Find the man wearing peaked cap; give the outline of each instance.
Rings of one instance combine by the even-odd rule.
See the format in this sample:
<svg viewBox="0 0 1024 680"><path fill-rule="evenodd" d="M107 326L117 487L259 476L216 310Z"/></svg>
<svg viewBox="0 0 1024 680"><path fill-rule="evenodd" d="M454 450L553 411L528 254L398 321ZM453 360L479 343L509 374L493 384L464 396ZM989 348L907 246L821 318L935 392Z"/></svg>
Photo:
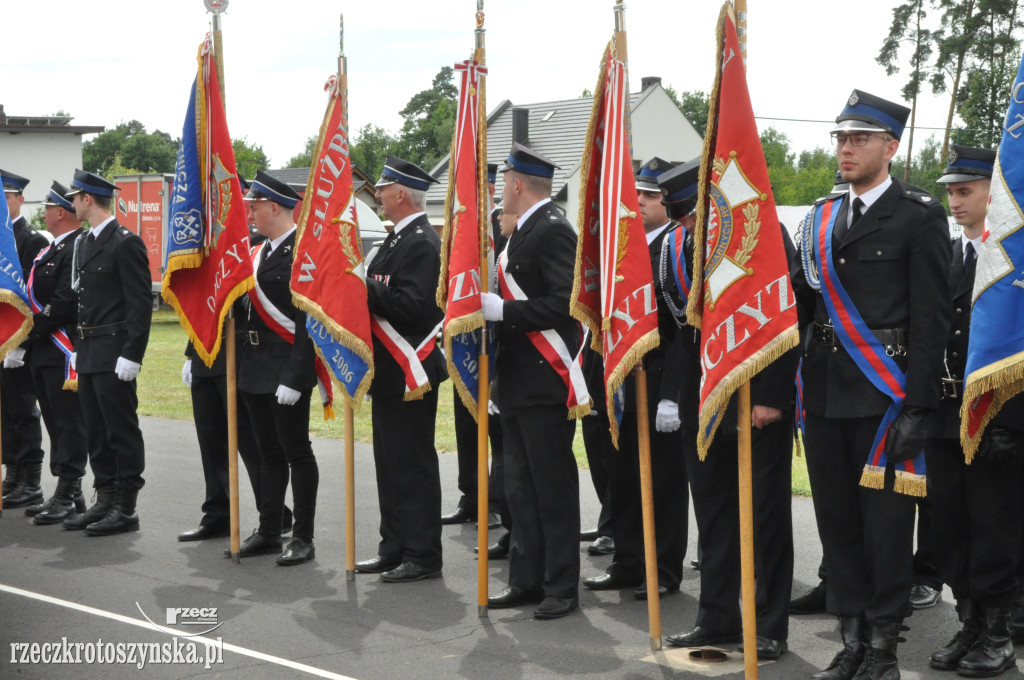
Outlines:
<svg viewBox="0 0 1024 680"><path fill-rule="evenodd" d="M112 199L118 187L98 175L76 170L68 195L78 217L92 225L88 233L77 238L72 256L72 288L78 292L78 325L74 330L80 400L88 436L89 457L98 501L83 514L64 519L64 528L75 530L84 529L91 537L138 530L137 495L145 482L142 476L145 466L144 443L137 416L137 380L149 338L152 310L152 297L147 249L140 237L120 225L111 211Z"/></svg>
<svg viewBox="0 0 1024 680"><path fill-rule="evenodd" d="M579 346L578 323L569 315L576 247L575 232L550 199L555 163L526 147L514 143L504 166L503 210L519 218L499 261L500 294L482 294L483 318L500 322L497 368L503 434L505 486L513 524L510 549L509 586L487 601L494 608L540 603L533 615L541 620L566 616L577 608L580 561L578 543L580 524L578 472L571 446L576 424L569 417L569 400L573 400L573 414L589 408L583 380L566 382L553 362L571 375L575 366L543 354L532 331L552 331L546 338L574 354Z"/></svg>
<svg viewBox="0 0 1024 680"><path fill-rule="evenodd" d="M360 573L378 573L384 582L401 583L439 577L442 569L440 476L434 438L438 386L447 376L444 359L435 339L444 315L434 300L439 275L441 240L425 215L426 191L435 180L415 164L389 155L375 189L383 216L394 224L367 271L368 308L375 320L374 341L375 372L370 389L372 404L373 449L380 510L380 538L376 556L355 564Z"/></svg>
<svg viewBox="0 0 1024 680"><path fill-rule="evenodd" d="M682 579L682 568L686 545L689 498L680 427L678 396L680 390L678 365L667 361L677 334L677 325L662 299L662 283L655 277L655 299L658 307L659 345L644 356L649 404L650 449L652 470L658 581L656 591L663 596L677 591ZM603 467L614 540L614 557L604 574L584 579L584 585L591 590L631 588L635 597L643 600L649 592L645 571L634 378L628 377L624 386L626 398L617 452L612 444L604 396L604 368L601 355L588 346L584 351L584 367L596 414L583 419L582 426L591 470ZM659 270L662 244L673 225L662 203L658 179L676 166L657 157L644 164L635 178L640 211L647 237L652 273Z"/></svg>
<svg viewBox="0 0 1024 680"><path fill-rule="evenodd" d="M57 480L56 491L46 502L26 507L25 514L34 517L35 525L59 524L69 516L85 510L81 484L88 458L86 432L77 391L71 385L77 385L77 376L69 364L77 306L76 294L71 290L72 262L75 241L82 235L81 222L66 195L69 189L54 181L44 203L44 221L55 240L34 260L27 279L27 285L33 304L33 326L30 336L29 364L39 404L50 441L50 472Z"/></svg>
<svg viewBox="0 0 1024 680"><path fill-rule="evenodd" d="M276 563L282 566L295 566L315 559L314 534L320 471L309 440L309 404L316 383L314 347L306 331L306 314L293 304L289 283L293 264L296 229L292 212L301 199L290 186L262 171L258 171L245 198L257 231L267 238L252 251L256 287L237 303L243 323L238 333L241 343L238 371L238 388L252 427L259 456L260 473L249 478L258 485L259 528L240 545L240 558L279 552ZM293 537L285 547L282 540L286 492L290 477L293 493Z"/></svg>
<svg viewBox="0 0 1024 680"><path fill-rule="evenodd" d="M1014 666L1014 648L1007 626L1007 610L1015 604L1019 589L1017 561L1020 548L1021 516L1017 509L1024 476L1023 440L1024 398L1019 395L1007 402L985 430L981 445L968 467L960 440L960 421L977 255L982 239L996 151L956 145L951 146L949 162L938 182L944 185L951 213L963 231L954 241L948 280L951 293L952 320L945 353L947 374L942 378L942 397L927 447L928 489L933 513L931 535L940 577L951 585L962 627L953 640L931 656L930 666L976 676L995 676Z"/></svg>
<svg viewBox="0 0 1024 680"><path fill-rule="evenodd" d="M13 508L31 505L43 499L40 481L44 453L41 447L42 431L30 369L26 365L31 344L27 340L19 347L15 348L4 358L0 388L0 425L3 459L8 469L3 481L3 507ZM24 202L23 192L30 180L9 171L0 170L0 177L12 222L16 249L23 273L26 277L36 256L48 243L45 237L31 228L21 212L21 207Z"/></svg>
<svg viewBox="0 0 1024 680"><path fill-rule="evenodd" d="M910 109L856 89L849 96L833 130L841 176L850 190L819 199L801 234L802 258L791 274L801 323L809 333L802 364L806 421L805 448L827 576L827 611L839 617L843 648L818 678L898 678L896 650L901 624L910 609L908 596L913 576L913 539L916 498L924 495L923 450L931 416L938 406L950 304L947 280L950 252L945 211L933 196L888 175L889 162L896 155ZM868 328L868 337L856 330Z"/></svg>

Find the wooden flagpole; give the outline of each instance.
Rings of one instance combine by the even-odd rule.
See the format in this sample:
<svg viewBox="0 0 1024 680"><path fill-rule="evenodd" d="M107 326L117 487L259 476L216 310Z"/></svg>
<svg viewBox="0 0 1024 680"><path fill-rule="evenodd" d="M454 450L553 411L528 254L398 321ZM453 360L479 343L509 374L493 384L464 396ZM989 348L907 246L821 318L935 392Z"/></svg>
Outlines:
<svg viewBox="0 0 1024 680"><path fill-rule="evenodd" d="M236 350L235 321L233 314L229 309L224 328L224 346L226 365L226 390L228 430L227 447L229 483L230 549L231 561L236 564L240 564L240 555L238 470L237 395ZM221 17L224 8L206 3L207 8L213 15L212 20L214 52L214 62L217 73L221 98L226 112L226 104Z"/></svg>
<svg viewBox="0 0 1024 680"><path fill-rule="evenodd" d="M751 431L751 401L750 382L746 381L740 388L738 395L738 469L741 566L741 604L743 632L745 679L758 680L756 629L756 614L754 560ZM747 22L746 0L734 0L738 38L744 65L746 64Z"/></svg>
<svg viewBox="0 0 1024 680"><path fill-rule="evenodd" d="M354 489L354 412L350 400L346 395L344 409L344 421L345 435L344 446L345 456L344 460L345 472L345 564L347 581L355 581L355 529L354 518L355 512ZM338 90L342 108L342 125L348 132L347 69L347 63L344 53L344 19L342 14L339 20Z"/></svg>
<svg viewBox="0 0 1024 680"><path fill-rule="evenodd" d="M485 619L488 615L488 547L489 481L488 449L489 441L489 412L488 405L490 393L488 342L486 321L481 328L481 350L478 356L478 396L477 400L478 448L477 497L478 616ZM489 283L488 246L490 239L489 205L487 187L485 82L486 76L481 74L479 78L479 95L477 112L477 164L478 212L480 255L480 293L488 293ZM475 59L481 66L485 64L484 0L477 0L475 39Z"/></svg>
<svg viewBox="0 0 1024 680"><path fill-rule="evenodd" d="M0 469L4 469L4 474L0 475L5 482L6 478L9 473L9 468L3 468L2 447L0 445ZM2 518L3 505L2 492L0 492L0 518ZM0 409L2 409L2 403L0 403Z"/></svg>
<svg viewBox="0 0 1024 680"><path fill-rule="evenodd" d="M654 512L650 451L649 410L646 373L640 361L633 370L635 379L640 485L642 511L650 644L652 651L662 650L659 587ZM616 0L615 11L615 40L616 58L627 64L628 58L623 0ZM628 91L625 105L629 106ZM631 138L628 146L631 150Z"/></svg>

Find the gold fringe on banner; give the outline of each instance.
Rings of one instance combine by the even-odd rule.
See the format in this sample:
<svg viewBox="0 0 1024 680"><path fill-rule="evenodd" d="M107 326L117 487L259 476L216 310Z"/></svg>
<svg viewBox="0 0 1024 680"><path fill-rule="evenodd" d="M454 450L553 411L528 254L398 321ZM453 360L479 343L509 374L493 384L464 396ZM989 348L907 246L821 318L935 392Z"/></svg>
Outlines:
<svg viewBox="0 0 1024 680"><path fill-rule="evenodd" d="M324 356L316 343L312 343L317 353L328 368L328 372L349 406L357 412L373 380L374 374L372 347L367 347L364 342L350 331L341 327L336 321L329 317L319 305L303 297L292 292L293 303L298 308L325 326L336 342L356 354L368 367L367 373L364 377L354 396L350 397L347 390L339 384L330 368L330 364Z"/></svg>
<svg viewBox="0 0 1024 680"><path fill-rule="evenodd" d="M660 332L655 329L644 335L636 341L623 358L607 380L606 397L606 408L609 415L610 430L613 444L618 450L619 425L614 416L614 395L629 374L642 359L645 354L660 345Z"/></svg>
<svg viewBox="0 0 1024 680"><path fill-rule="evenodd" d="M1020 392L1024 391L1024 351L1010 356L973 372L965 380L964 396L961 408L961 422L960 435L967 465L971 464L980 444L984 430L1006 402ZM970 404L988 392L993 392L993 400L982 420L974 437L970 436L968 429L968 417Z"/></svg>
<svg viewBox="0 0 1024 680"><path fill-rule="evenodd" d="M30 309L17 294L9 290L0 290L0 303L4 303L12 306L24 316L24 319L16 332L5 342L0 347L0 357L5 357L12 350L20 345L27 337L34 325L33 316Z"/></svg>
<svg viewBox="0 0 1024 680"><path fill-rule="evenodd" d="M170 276L172 272L170 260L167 271L164 276L161 294L164 299L176 312L180 323L200 358L207 367L211 367L221 347L223 335L224 320L235 301L254 287L254 277L248 277L239 283L230 290L218 315L217 333L214 345L210 352L206 351L189 321L184 313L179 300L169 285Z"/></svg>
<svg viewBox="0 0 1024 680"><path fill-rule="evenodd" d="M460 334L474 332L483 326L484 322L481 311L449 321L442 336L445 357L450 375L456 375L456 368L452 360L452 338ZM478 406L477 398L473 396L463 381L453 379L452 381L463 403L476 423L478 418L477 410Z"/></svg>
<svg viewBox="0 0 1024 680"><path fill-rule="evenodd" d="M441 238L442 246L440 254L441 262L439 279L435 297L438 307L443 311L447 311L448 273L450 262L450 253L452 245L452 217L453 203L456 191L456 169L454 163L457 141L457 135L453 134L448 157L448 181L443 212L444 219Z"/></svg>

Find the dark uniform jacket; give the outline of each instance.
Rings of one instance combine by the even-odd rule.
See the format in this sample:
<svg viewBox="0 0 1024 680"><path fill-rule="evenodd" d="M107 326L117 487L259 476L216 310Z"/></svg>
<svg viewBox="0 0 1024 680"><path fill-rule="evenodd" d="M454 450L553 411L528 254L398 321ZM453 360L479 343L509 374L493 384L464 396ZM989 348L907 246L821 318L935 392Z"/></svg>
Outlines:
<svg viewBox="0 0 1024 680"><path fill-rule="evenodd" d="M141 364L148 343L152 314L152 295L147 250L141 238L122 226L114 219L104 227L98 238L85 233L76 241L79 284L78 325L82 329L118 324L122 326L116 333L74 338L77 355L77 369L80 374L113 371L119 356Z"/></svg>
<svg viewBox="0 0 1024 680"><path fill-rule="evenodd" d="M34 324L29 336L33 366L65 366L65 356L52 342L50 334L63 328L73 340L77 310L77 297L71 288L72 260L76 240L82 235L83 231L79 229L65 235L58 244L52 246L37 262L33 274L33 295L43 311L33 314Z"/></svg>
<svg viewBox="0 0 1024 680"><path fill-rule="evenodd" d="M908 348L906 356L896 362L907 373L905 405L933 409L938 406L942 356L949 325L949 290L947 281L950 253L948 225L944 209L934 197L897 179L870 207L843 239L833 238L834 270L869 330L900 329L905 335ZM869 381L842 346L833 351L820 343L812 332L807 334L803 364L804 403L808 412L834 418L882 415L892 402ZM800 261L796 261L792 276L802 327L814 321L826 325L830 320L821 293L813 290L807 283ZM834 230L839 233L847 222L847 201L842 202Z"/></svg>
<svg viewBox="0 0 1024 680"><path fill-rule="evenodd" d="M38 255L49 243L45 236L31 227L22 215L11 222L15 240L16 250L22 268L23 278L26 285L33 261ZM32 353L31 343L27 340L20 346L27 351L25 359L27 363Z"/></svg>
<svg viewBox="0 0 1024 680"><path fill-rule="evenodd" d="M399 233L389 233L370 265L367 274L368 304L369 312L388 321L415 349L443 318L444 314L437 305L435 296L440 273L440 239L424 213L402 228ZM406 392L405 373L381 343L374 336L374 378L369 393L375 396L401 396ZM443 355L434 340L434 346L422 364L431 386L435 387L448 377Z"/></svg>
<svg viewBox="0 0 1024 680"><path fill-rule="evenodd" d="M579 349L579 325L570 315L569 307L572 291L576 249L576 234L552 201L538 208L510 237L506 249L508 256L506 275L511 275L529 299L521 301L506 299L503 306L503 320L500 325L497 365L501 383L501 408L514 408L550 404L565 405L568 397L567 387L556 371L544 358L525 334L530 331L556 330L573 356Z"/></svg>
<svg viewBox="0 0 1024 680"><path fill-rule="evenodd" d="M256 279L261 289L275 308L293 320L295 327L294 343L289 343L267 326L248 298L243 302L245 309L239 340L241 351L238 370L238 388L253 394L275 394L280 384L301 392L313 387L317 383L314 367L315 351L305 327L306 315L292 304L290 281L294 252L295 230L264 259L265 249L270 247L269 242L265 244L257 262ZM250 291L246 296L255 297L255 291Z"/></svg>

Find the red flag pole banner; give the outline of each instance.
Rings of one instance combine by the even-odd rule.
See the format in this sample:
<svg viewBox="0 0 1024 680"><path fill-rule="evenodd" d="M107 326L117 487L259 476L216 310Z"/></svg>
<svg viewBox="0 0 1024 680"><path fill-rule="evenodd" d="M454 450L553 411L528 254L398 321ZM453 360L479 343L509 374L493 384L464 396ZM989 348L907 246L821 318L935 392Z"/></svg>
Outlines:
<svg viewBox="0 0 1024 680"><path fill-rule="evenodd" d="M617 448L624 400L622 382L644 354L659 345L656 303L648 247L639 208L630 151L627 76L625 63L616 58L614 38L606 48L603 56L581 163L579 233L571 313L591 330L591 345L604 359L606 403L612 438Z"/></svg>
<svg viewBox="0 0 1024 680"><path fill-rule="evenodd" d="M329 368L334 378L344 388L346 404L357 410L370 386L374 375L370 316L368 309L363 255L359 234L346 123L344 95L337 76L332 76L325 88L329 93L329 101L314 152L306 192L298 225L291 283L293 303L307 314L307 327L320 361Z"/></svg>
<svg viewBox="0 0 1024 680"><path fill-rule="evenodd" d="M219 352L222 340L223 321L235 299L245 294L253 285L253 270L249 254L249 230L217 76L214 64L213 41L208 37L199 50L197 76L193 85L176 163L168 231L167 258L162 284L162 296L175 310L183 327L201 359L210 367Z"/></svg>
<svg viewBox="0 0 1024 680"><path fill-rule="evenodd" d="M783 240L763 152L754 118L731 4L726 2L721 11L717 31L718 52L715 84L710 97L709 119L700 172L692 288L687 307L688 321L701 331L702 378L699 410L698 447L700 459L705 458L724 409L737 389L777 358L799 343L797 316Z"/></svg>
<svg viewBox="0 0 1024 680"><path fill-rule="evenodd" d="M476 420L478 410L479 378L478 358L481 353L481 329L484 324L481 308L481 225L487 225L487 185L485 149L479 143L481 126L486 124L481 112L481 76L487 73L487 68L474 58L454 65L460 77L460 89L454 134L449 163L449 178L444 210L440 274L436 296L438 306L445 311L443 339L449 374L461 399Z"/></svg>

